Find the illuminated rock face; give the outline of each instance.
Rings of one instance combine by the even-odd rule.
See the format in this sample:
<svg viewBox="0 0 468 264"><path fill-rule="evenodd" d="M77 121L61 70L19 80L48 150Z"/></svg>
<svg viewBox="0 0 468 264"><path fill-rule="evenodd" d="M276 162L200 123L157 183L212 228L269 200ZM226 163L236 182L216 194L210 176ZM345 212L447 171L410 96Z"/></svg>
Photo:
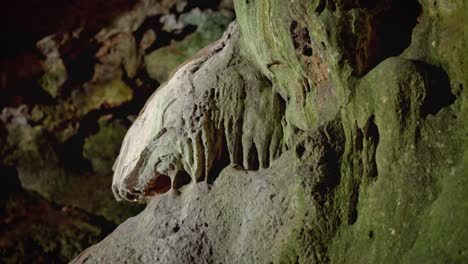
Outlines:
<svg viewBox="0 0 468 264"><path fill-rule="evenodd" d="M268 0L237 0L235 4L237 23L232 25L221 40L180 68L167 84L154 94L127 135L115 167L113 190L119 199L137 200L156 195L140 215L125 222L110 236L77 258L76 263L126 262L131 263L390 263L440 262L464 263L468 257L465 245L468 235L465 225L468 214L465 204L468 187L466 137L467 98L464 49L464 1L430 1Z"/></svg>
<svg viewBox="0 0 468 264"><path fill-rule="evenodd" d="M239 32L237 24L233 23L221 39L201 52L178 69L169 81L154 93L126 135L120 154L115 164L115 172L113 182L113 191L118 199L136 200L141 197L164 193L172 188L179 189L189 183L195 184L202 181L212 182L221 169L230 164L240 165L247 169L265 168L281 154L283 148L282 141L282 121L284 121L284 100L272 88L271 83L250 65L244 62L239 50Z"/></svg>
<svg viewBox="0 0 468 264"><path fill-rule="evenodd" d="M119 224L142 210L144 206L133 203L117 203L111 190L113 166L126 132L151 94L181 62L188 59L199 50L221 36L233 18L232 1L142 0L85 0L73 3L56 0L20 0L4 3L0 10L5 32L0 59L0 177L5 191L0 193L0 221L3 227L0 236L0 263L23 263L33 259L37 262L60 263L68 261L88 246L97 242ZM10 174L18 177L22 191L7 188L7 178ZM48 206L55 212L41 218ZM65 225L54 224L55 218L65 221Z"/></svg>

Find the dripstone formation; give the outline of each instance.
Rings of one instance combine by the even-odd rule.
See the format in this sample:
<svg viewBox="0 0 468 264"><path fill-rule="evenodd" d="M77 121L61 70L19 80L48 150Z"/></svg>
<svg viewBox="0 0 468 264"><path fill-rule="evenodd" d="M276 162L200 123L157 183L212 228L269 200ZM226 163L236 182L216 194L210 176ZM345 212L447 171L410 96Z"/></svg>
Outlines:
<svg viewBox="0 0 468 264"><path fill-rule="evenodd" d="M80 254L72 263L422 263L463 263L468 261L467 201L468 196L467 103L465 60L465 4L462 0L444 1L411 1L389 0L373 1L325 0L308 1L258 0L236 0L235 7L237 21L232 23L222 38L185 63L153 94L127 134L114 167L113 190L117 199L148 201L146 210L122 224L103 241Z"/></svg>

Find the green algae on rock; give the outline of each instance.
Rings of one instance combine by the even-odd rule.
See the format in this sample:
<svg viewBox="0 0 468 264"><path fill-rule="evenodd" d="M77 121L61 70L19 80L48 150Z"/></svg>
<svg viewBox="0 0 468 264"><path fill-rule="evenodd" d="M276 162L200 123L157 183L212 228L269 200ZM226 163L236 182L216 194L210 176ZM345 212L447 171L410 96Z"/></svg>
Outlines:
<svg viewBox="0 0 468 264"><path fill-rule="evenodd" d="M205 89L213 87L215 96L211 99L215 107L204 107L206 124L217 124L223 111L237 115L239 102L253 102L254 108L231 121L229 132L239 128L240 133L220 135L228 141L240 136L266 133L278 116L282 131L279 140L283 147L280 157L262 168L236 162L235 152L242 157L261 156L239 142L237 152L228 146L229 160L215 159L214 164L223 165L220 174L211 181L200 180L196 177L182 188L177 188L175 178L168 178L165 193L145 192L138 183L148 183L162 173L154 159L142 158L133 164L131 144L141 144L140 149L155 149L151 142L144 143L138 133L128 133L120 155L118 167L132 170L117 169L114 178L116 196L131 199L141 196L152 198L142 214L124 223L108 238L76 258L74 263L98 263L104 260L153 263L231 262L238 263L414 263L422 260L429 263L463 263L468 260L466 222L468 218L466 154L468 127L466 119L467 108L466 76L462 73L466 55L463 32L467 25L452 22L463 13L463 1L455 0L444 3L437 1L281 1L277 0L257 1L237 0L235 4L240 36L232 39L227 46L210 46L202 56L211 56L212 63L193 68L200 56L183 65L148 103L173 100L180 110L190 106L194 100L180 101L165 88L172 87L174 91L189 89L195 97ZM180 159L188 164L202 157L216 157L218 142L206 134L194 156L180 144L169 144L207 127L181 129L170 138L160 137L159 146L168 145L182 157L166 161L166 167L177 167ZM139 119L182 120L186 117L183 110L166 114L163 109L148 107L153 116L143 112ZM261 109L265 99L273 102L271 94L278 95L283 107L264 113ZM140 121L138 127L146 127L145 133L158 133L161 127ZM225 47L237 46L238 55L225 62ZM241 77L243 68L258 75L261 83ZM229 83L229 92L221 101L215 95ZM264 128L244 125L245 121L262 124ZM252 91L252 96L235 97L245 91ZM167 132L173 127L163 122ZM192 82L181 81L194 77Z"/></svg>

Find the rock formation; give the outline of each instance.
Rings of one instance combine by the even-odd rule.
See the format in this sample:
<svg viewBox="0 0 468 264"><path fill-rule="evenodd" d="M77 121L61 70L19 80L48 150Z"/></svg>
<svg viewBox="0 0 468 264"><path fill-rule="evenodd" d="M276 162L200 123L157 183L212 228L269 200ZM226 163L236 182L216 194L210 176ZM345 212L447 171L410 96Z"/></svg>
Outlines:
<svg viewBox="0 0 468 264"><path fill-rule="evenodd" d="M177 190L190 182L195 184L202 181L212 183L219 170L230 163L240 165L247 169L265 168L282 152L282 127L284 112L284 100L271 88L271 83L250 65L244 62L238 46L239 34L237 23L233 23L221 39L201 52L184 65L173 75L168 83L159 89L150 99L128 132L123 144L121 152L116 162L113 183L114 194L119 198L133 200L143 195L164 193L173 187Z"/></svg>
<svg viewBox="0 0 468 264"><path fill-rule="evenodd" d="M202 48L220 37L234 17L229 1L181 0L148 1L104 0L84 0L71 3L54 0L21 0L5 3L0 11L6 30L0 58L0 173L3 185L0 200L0 263L66 263L87 247L98 242L119 224L142 210L143 205L115 202L110 186L112 182L112 167L125 134L144 103L159 84L165 82L180 60L186 60ZM17 177L18 184L9 190L8 179ZM163 49L165 57L160 55Z"/></svg>
<svg viewBox="0 0 468 264"><path fill-rule="evenodd" d="M103 241L83 252L73 263L395 263L462 263L468 261L468 230L465 223L468 216L466 205L468 182L467 122L467 102L465 63L466 53L465 40L464 1L377 1L319 0L315 1L235 0L236 21L220 40L179 68L169 81L155 92L126 136L114 169L113 188L117 199L138 200L145 198L150 202L143 212L125 222Z"/></svg>

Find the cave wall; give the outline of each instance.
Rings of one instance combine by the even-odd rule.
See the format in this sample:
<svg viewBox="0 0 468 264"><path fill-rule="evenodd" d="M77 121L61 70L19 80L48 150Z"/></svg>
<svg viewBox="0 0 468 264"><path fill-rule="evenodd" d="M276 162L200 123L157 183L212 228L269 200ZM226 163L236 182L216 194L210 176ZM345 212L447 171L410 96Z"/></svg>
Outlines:
<svg viewBox="0 0 468 264"><path fill-rule="evenodd" d="M143 197L150 202L143 212L122 224L114 233L76 258L74 263L128 262L135 263L413 263L463 263L468 259L466 248L468 235L465 222L468 214L465 204L468 179L466 143L466 79L464 63L466 57L464 13L466 9L464 1L344 1L324 0L314 1L236 0L235 5L237 20L225 34L228 44L218 48L208 48L206 60L195 58L180 68L171 81L150 99L137 127L149 133L133 132L127 134L114 177L115 192L118 197L132 200L136 197ZM240 131L241 135L261 134L277 123L268 112L264 115L262 100L275 93L284 101L284 106L272 111L280 114L282 155L262 168L251 167L243 140L224 150L231 163L212 182L191 172L192 181L183 188L178 188L176 178L169 179L164 193L144 191L151 179L158 179L162 173L148 154L170 149L177 159L193 152L169 146L163 149L144 140L156 140L170 128L179 128L180 124L163 120L185 117L183 109L200 103L195 100L183 101L170 116L152 105L172 98L191 84L195 95L203 93L203 84L214 78L217 82L213 89L222 92L227 81L238 94L250 90L252 83L258 91L266 91L253 96L212 99L218 108L207 110L199 124L216 124L220 113L227 111L240 118L236 128L217 127L221 131ZM195 160L204 158L221 146L208 136L200 144L206 155L194 154ZM249 81L238 66L259 72L268 82ZM196 130L172 134L169 143L182 141L196 134ZM241 146L244 162L235 159L236 146ZM244 126L245 122L261 123L268 120L264 127ZM229 56L229 49L239 49L235 56ZM257 105L252 112L245 110L252 103ZM241 75L241 83L231 82ZM231 106L244 105L240 110ZM139 145L146 148L139 153Z"/></svg>
<svg viewBox="0 0 468 264"><path fill-rule="evenodd" d="M80 254L73 262L78 263L391 263L397 262L462 263L467 262L466 191L468 186L466 139L467 100L465 66L465 3L461 0L439 1L410 1L390 0L368 1L342 0L289 1L273 0L235 0L236 19L221 39L182 65L151 97L125 138L114 172L113 191L118 199L148 201L146 208L138 215L127 220L101 242ZM119 67L110 67L112 82L99 82L108 75L97 75L93 82L76 91L67 92L56 86L45 89L49 96L68 99L83 115L102 105L118 106L129 99L139 85L128 85L128 79L134 72L135 60L145 60L149 77L134 81L151 90L170 75L162 66L162 73L153 72L152 62L174 55L174 65L184 61L171 47L145 55L143 59L131 52L138 45L124 34L104 45L100 70L109 69L106 45L122 50L117 59ZM110 116L105 111L92 119L99 129L82 139L83 152L78 154L93 170L111 173L108 169L115 155L94 155L104 140L121 141L130 122ZM3 118L10 120L0 133L22 127L9 135L30 134L31 121L42 117L24 117L25 106L4 111ZM193 55L189 48L204 35L193 31L193 37L177 41L174 47ZM23 175L45 171L26 162L18 170L21 182L29 183ZM29 142L22 144L35 159L54 152L47 149L38 151ZM182 19L190 24L203 25L204 17L193 12ZM63 199L61 189L45 184L48 196ZM55 70L67 64L50 55ZM77 131L71 126L63 133L64 142ZM47 84L58 84L63 78L53 73ZM108 181L91 185L110 189L110 174ZM46 164L64 163L54 155ZM272 145L279 147L276 155L271 155ZM118 152L114 146L102 153ZM71 180L60 186L74 185ZM96 36L108 36L105 30ZM30 181L32 187L41 181ZM177 29L177 23L167 23Z"/></svg>
<svg viewBox="0 0 468 264"><path fill-rule="evenodd" d="M142 210L142 205L117 202L111 193L112 166L118 154L124 135L147 99L160 83L165 82L177 65L220 36L234 17L231 1L165 1L78 1L67 3L53 0L6 2L0 12L6 36L2 44L2 54L0 58L0 178L3 184L0 202L0 263L66 263L87 247L99 241L119 224Z"/></svg>
<svg viewBox="0 0 468 264"><path fill-rule="evenodd" d="M213 182L191 175L194 180L181 189L170 179L164 194L151 192L125 181L145 183L162 173L149 158L135 164L130 159L163 150L141 138L141 133L128 133L119 158L122 166L131 166L131 172L117 169L113 177L117 196L131 199L142 196L150 202L143 212L122 224L114 233L76 258L74 263L128 262L135 263L413 263L463 263L468 259L466 248L468 235L465 223L468 213L465 203L468 180L466 143L467 127L466 79L464 63L466 57L464 13L466 9L464 1L349 1L319 0L315 1L237 0L235 4L238 31L227 31L224 36L231 36L229 45L208 50L208 54L221 62L193 68L199 60L195 58L180 69L171 82L152 97L143 113L140 128L152 131L149 138L179 124L162 121L158 126L161 117L172 117L151 106L161 100L173 98L166 91L183 91L186 78L193 81L194 94L204 89L196 85L216 77L211 72L229 72L216 76L219 86L213 85L216 92L235 76L244 76L238 65L260 72L267 82L245 82L231 87L240 93L251 89L248 84L254 83L258 90L278 95L284 102L284 108L277 108L275 114L280 112L282 155L263 168L251 168L249 162L237 162L233 155L235 147L227 148L231 165L225 168ZM263 129L277 123L262 112L262 95L214 100L219 110L207 109L207 116L229 111L242 119L237 128L242 135L260 133L262 128L241 125L249 118L270 121ZM229 108L234 104L248 105L258 103L253 113ZM238 48L237 56L225 56L230 45ZM181 110L198 102L190 100L180 104ZM187 133L176 134L171 140L187 139ZM201 148L210 151L210 141L208 136ZM147 146L141 153L131 145ZM188 152L182 149L175 152L183 157ZM216 118L209 119L204 124L216 123Z"/></svg>

